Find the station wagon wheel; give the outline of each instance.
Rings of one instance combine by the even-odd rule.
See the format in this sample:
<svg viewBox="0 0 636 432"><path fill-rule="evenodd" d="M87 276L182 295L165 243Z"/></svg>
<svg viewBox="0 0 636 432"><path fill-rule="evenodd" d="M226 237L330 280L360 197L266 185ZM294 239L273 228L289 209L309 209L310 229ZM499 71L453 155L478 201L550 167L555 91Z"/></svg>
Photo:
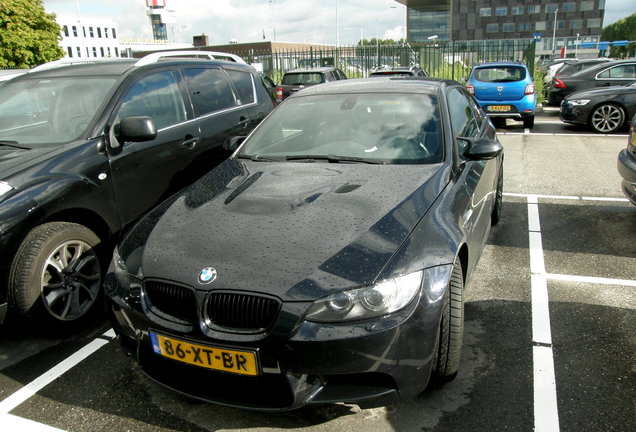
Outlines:
<svg viewBox="0 0 636 432"><path fill-rule="evenodd" d="M623 126L625 119L625 114L622 108L613 104L604 104L595 108L590 117L590 125L596 132L603 133L613 133Z"/></svg>
<svg viewBox="0 0 636 432"><path fill-rule="evenodd" d="M463 341L464 324L463 277L463 272L460 261L456 257L448 287L444 295L441 318L438 333L438 337L433 355L432 366L432 373L431 378L433 382L444 382L453 380L456 376L459 368L459 364Z"/></svg>
<svg viewBox="0 0 636 432"><path fill-rule="evenodd" d="M77 224L56 222L41 225L33 229L24 240L13 262L10 275L10 289L11 297L17 311L27 318L30 323L45 328L50 325L68 326L87 315L98 301L102 279L102 267L99 254L100 240L90 229Z"/></svg>

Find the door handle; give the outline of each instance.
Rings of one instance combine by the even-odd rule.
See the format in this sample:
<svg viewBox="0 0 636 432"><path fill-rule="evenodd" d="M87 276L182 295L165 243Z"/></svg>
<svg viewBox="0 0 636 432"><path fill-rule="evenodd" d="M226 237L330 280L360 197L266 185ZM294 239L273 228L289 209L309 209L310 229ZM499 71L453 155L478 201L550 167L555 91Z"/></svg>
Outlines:
<svg viewBox="0 0 636 432"><path fill-rule="evenodd" d="M191 150L195 148L196 144L199 142L200 138L201 137L192 137L181 143L181 146Z"/></svg>
<svg viewBox="0 0 636 432"><path fill-rule="evenodd" d="M239 125L243 128L245 129L246 128L249 126L249 119L243 116L242 115L239 119Z"/></svg>

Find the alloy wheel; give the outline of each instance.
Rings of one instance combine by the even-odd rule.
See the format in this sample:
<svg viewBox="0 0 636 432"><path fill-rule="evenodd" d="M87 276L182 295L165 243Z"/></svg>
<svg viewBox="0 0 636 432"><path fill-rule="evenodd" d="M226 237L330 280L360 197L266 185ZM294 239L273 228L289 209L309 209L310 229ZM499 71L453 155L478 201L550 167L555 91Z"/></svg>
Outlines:
<svg viewBox="0 0 636 432"><path fill-rule="evenodd" d="M78 240L63 243L53 250L46 260L41 277L41 295L45 306L50 313L56 318L63 321L75 320L83 315L91 308L97 297L101 283L101 270L99 260L96 253L86 242Z"/></svg>
<svg viewBox="0 0 636 432"><path fill-rule="evenodd" d="M591 123L593 128L597 131L603 133L612 133L621 127L625 118L623 110L619 106L609 105L602 105L594 110L591 117Z"/></svg>

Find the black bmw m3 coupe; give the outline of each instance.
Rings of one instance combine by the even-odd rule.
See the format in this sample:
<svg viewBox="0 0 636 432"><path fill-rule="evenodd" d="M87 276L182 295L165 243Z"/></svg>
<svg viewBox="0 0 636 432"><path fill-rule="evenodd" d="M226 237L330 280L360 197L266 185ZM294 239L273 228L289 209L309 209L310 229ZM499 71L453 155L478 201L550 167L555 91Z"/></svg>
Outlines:
<svg viewBox="0 0 636 432"><path fill-rule="evenodd" d="M107 303L121 344L149 377L170 388L196 398L220 404L260 410L288 410L315 403L351 402L370 407L417 395L433 380L444 381L456 377L462 344L464 293L493 224L499 220L502 206L503 150L491 122L463 86L453 81L413 78L377 78L342 81L311 87L289 97L244 140L234 139L227 145L236 148L232 156L195 183L156 208L133 227L118 246L106 278Z"/></svg>

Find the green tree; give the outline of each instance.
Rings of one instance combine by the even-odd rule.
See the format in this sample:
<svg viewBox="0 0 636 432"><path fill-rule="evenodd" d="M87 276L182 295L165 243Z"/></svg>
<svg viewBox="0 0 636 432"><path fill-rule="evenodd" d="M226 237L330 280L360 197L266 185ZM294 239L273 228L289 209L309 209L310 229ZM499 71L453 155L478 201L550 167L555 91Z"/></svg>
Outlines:
<svg viewBox="0 0 636 432"><path fill-rule="evenodd" d="M630 16L622 19L602 29L601 39L604 41L616 41L621 40L636 41L636 12ZM632 56L636 48L636 44L632 43L624 47L612 47L611 50L610 56L623 58Z"/></svg>
<svg viewBox="0 0 636 432"><path fill-rule="evenodd" d="M30 67L61 58L65 52L59 47L58 43L61 39L61 30L55 19L55 15L46 13L42 0L0 0L0 67L18 67L23 68Z"/></svg>

